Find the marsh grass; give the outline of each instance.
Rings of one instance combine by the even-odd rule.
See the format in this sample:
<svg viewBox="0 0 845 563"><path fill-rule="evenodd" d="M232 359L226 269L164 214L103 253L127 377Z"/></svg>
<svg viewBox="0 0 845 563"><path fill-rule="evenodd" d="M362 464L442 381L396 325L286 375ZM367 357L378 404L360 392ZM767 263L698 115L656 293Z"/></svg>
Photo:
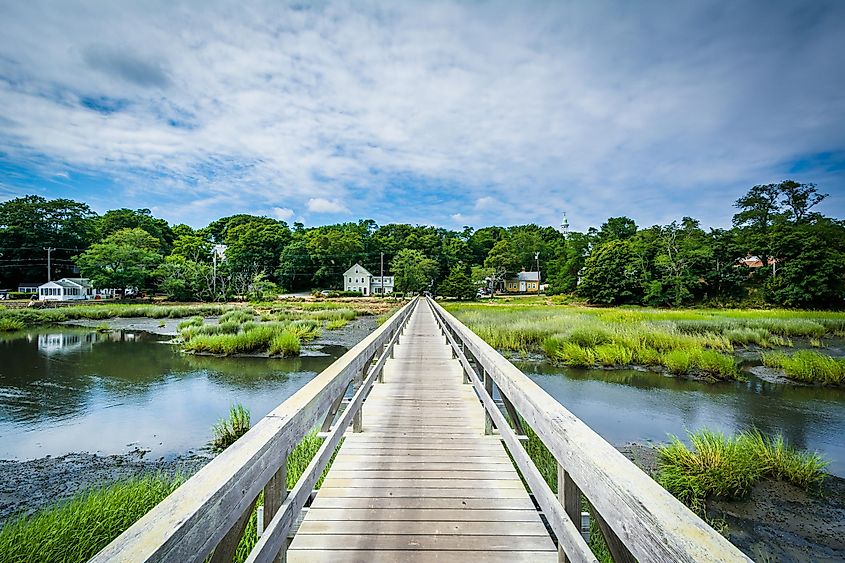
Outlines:
<svg viewBox="0 0 845 563"><path fill-rule="evenodd" d="M735 346L756 346L767 348L792 345L791 338L819 339L823 335L845 330L845 314L789 311L715 310L666 310L631 308L602 309L549 305L544 301L528 304L504 304L502 299L482 304L447 303L446 307L489 344L497 349L523 353L542 351L554 362L575 367L622 367L630 365L659 366L674 374L707 377L713 379L741 379L742 375L732 354Z"/></svg>
<svg viewBox="0 0 845 563"><path fill-rule="evenodd" d="M748 495L755 484L764 479L775 479L788 482L811 492L817 492L826 476L824 469L828 463L815 453L799 451L787 445L782 436L767 437L755 430L741 432L733 436L707 430L701 430L689 434L691 449L674 436L668 445L658 448L659 469L657 478L661 485L699 514L704 514L705 502L708 498L740 499Z"/></svg>
<svg viewBox="0 0 845 563"><path fill-rule="evenodd" d="M197 315L191 317L188 319L179 322L177 326L178 330L182 330L189 327L199 327L203 326L204 322L204 317Z"/></svg>
<svg viewBox="0 0 845 563"><path fill-rule="evenodd" d="M14 331L21 330L25 328L25 323L18 319L4 318L0 318L0 332L9 332Z"/></svg>
<svg viewBox="0 0 845 563"><path fill-rule="evenodd" d="M212 426L212 437L211 445L213 450L219 452L224 450L231 445L239 438L245 434L250 428L250 412L247 408L240 404L235 404L230 408L229 417L221 419Z"/></svg>
<svg viewBox="0 0 845 563"><path fill-rule="evenodd" d="M152 474L116 482L104 488L87 491L29 517L22 516L8 520L0 530L0 561L11 563L25 563L39 561L62 563L79 563L89 559L184 482L184 477Z"/></svg>
<svg viewBox="0 0 845 563"><path fill-rule="evenodd" d="M295 334L287 330L285 330L274 336L270 344L268 352L272 355L280 355L284 357L291 357L299 355L301 347L301 342L299 337Z"/></svg>
<svg viewBox="0 0 845 563"><path fill-rule="evenodd" d="M232 310L221 315L218 321L220 324L232 322L233 323L243 324L249 321L254 321L255 317L255 311L252 309L247 308L247 309Z"/></svg>
<svg viewBox="0 0 845 563"><path fill-rule="evenodd" d="M802 350L790 355L780 352L765 353L762 358L763 364L768 367L782 369L787 376L796 380L809 383L819 383L827 385L840 385L845 383L845 360L832 357L815 351Z"/></svg>
<svg viewBox="0 0 845 563"><path fill-rule="evenodd" d="M179 475L172 477L160 474L151 474L111 484L106 487L89 491L30 516L23 516L9 520L0 530L0 561L12 563L27 563L35 561L46 561L62 563L83 563L93 556L184 482L185 478ZM289 489L295 485L322 444L323 439L312 432L304 437L287 457L287 485ZM257 542L256 514L254 509L233 561L243 562ZM315 485L320 488L328 470L328 466ZM258 504L263 504L263 492L259 497Z"/></svg>
<svg viewBox="0 0 845 563"><path fill-rule="evenodd" d="M22 309L0 309L0 323L5 319L22 322L26 326L55 323L78 319L101 320L120 317L127 318L137 318L142 317L158 319L191 317L197 315L205 316L220 315L233 308L233 306L212 304L204 305L141 305L108 303L96 304L91 304L41 309L28 308Z"/></svg>
<svg viewBox="0 0 845 563"><path fill-rule="evenodd" d="M325 323L325 328L328 330L336 330L344 327L350 322L345 319L337 319L335 320L330 320Z"/></svg>

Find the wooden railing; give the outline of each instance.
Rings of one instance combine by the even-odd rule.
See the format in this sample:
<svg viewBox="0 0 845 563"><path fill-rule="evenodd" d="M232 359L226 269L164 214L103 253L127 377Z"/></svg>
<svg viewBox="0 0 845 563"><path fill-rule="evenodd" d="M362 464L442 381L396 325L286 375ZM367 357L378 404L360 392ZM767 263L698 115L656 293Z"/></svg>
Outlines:
<svg viewBox="0 0 845 563"><path fill-rule="evenodd" d="M465 372L465 381L473 385L486 411L487 433L497 430L555 534L563 561L591 561L596 560L579 532L583 496L587 501L615 561L665 562L750 561L745 555L521 372L484 341L431 299L426 299ZM553 493L521 444L524 433L521 421L525 421L554 457L558 466L558 496ZM495 389L501 397L504 410L494 401Z"/></svg>
<svg viewBox="0 0 845 563"><path fill-rule="evenodd" d="M211 555L211 561L231 561L260 493L264 493L263 532L257 544L250 554L249 561L278 561L284 558L289 532L350 423L356 432L361 430L361 407L373 383L380 378L383 367L419 299L414 299L397 312L386 322L261 420L241 438L214 459L93 558L97 562L132 561L201 562ZM286 459L293 448L321 423L325 439L317 453L290 493L286 487ZM351 385L354 394L343 409L344 398Z"/></svg>

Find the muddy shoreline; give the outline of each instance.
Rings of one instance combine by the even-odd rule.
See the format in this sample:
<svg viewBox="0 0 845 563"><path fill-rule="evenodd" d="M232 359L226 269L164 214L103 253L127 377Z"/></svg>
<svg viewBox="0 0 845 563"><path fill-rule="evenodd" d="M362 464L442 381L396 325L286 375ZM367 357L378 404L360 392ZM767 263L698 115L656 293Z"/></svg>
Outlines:
<svg viewBox="0 0 845 563"><path fill-rule="evenodd" d="M0 460L0 524L18 514L31 514L56 502L68 499L88 489L101 487L121 479L153 473L192 475L212 459L211 453L193 452L172 458L145 459L145 450L138 450L127 454L104 456L86 453L78 453L55 457L49 456L42 458L22 461Z"/></svg>
<svg viewBox="0 0 845 563"><path fill-rule="evenodd" d="M819 496L812 495L791 484L777 481L763 480L755 486L748 498L736 501L712 500L707 501L708 518L727 523L727 538L748 556L757 561L798 561L837 562L845 560L845 479L829 475L825 481ZM653 478L657 470L657 452L654 446L639 444L629 444L619 448L622 453Z"/></svg>

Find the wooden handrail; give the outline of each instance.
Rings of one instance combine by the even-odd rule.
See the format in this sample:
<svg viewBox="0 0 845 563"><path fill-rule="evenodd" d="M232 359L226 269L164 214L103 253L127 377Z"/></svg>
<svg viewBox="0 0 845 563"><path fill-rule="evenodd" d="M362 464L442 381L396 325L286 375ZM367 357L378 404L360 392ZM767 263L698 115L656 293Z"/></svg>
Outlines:
<svg viewBox="0 0 845 563"><path fill-rule="evenodd" d="M582 492L595 509L600 525L613 540L622 543L615 548L626 551L640 562L750 561L750 559L642 471L611 445L543 390L490 346L432 299L428 300L452 346L465 361L464 370L483 370L550 451L559 464L559 473L571 491ZM503 436L512 432L497 407L482 385L483 393L479 393L486 409ZM505 443L512 455L524 452L518 441L504 439ZM584 555L580 550L573 552L562 542L566 556L573 560L581 560ZM537 493L531 479L525 478L538 499L548 500L545 492ZM571 530L566 526L564 539L569 543ZM575 506L570 506L566 512L572 512ZM475 365L470 364L467 356L471 357Z"/></svg>
<svg viewBox="0 0 845 563"><path fill-rule="evenodd" d="M414 299L397 312L386 322L304 386L296 393L262 419L243 436L199 471L163 501L91 559L95 562L131 561L135 562L170 561L175 562L204 561L228 535L239 539L238 529L250 512L258 495L269 483L277 490L279 475L283 476L287 455L322 419L335 400L344 394L352 381L370 367L374 357L391 353L388 344L394 343L396 334L408 319L419 299ZM359 409L363 400L363 394L354 407ZM338 439L345 429L338 426ZM307 473L299 481L309 480ZM381 360L374 370L384 365ZM348 411L350 416L355 414L354 409Z"/></svg>

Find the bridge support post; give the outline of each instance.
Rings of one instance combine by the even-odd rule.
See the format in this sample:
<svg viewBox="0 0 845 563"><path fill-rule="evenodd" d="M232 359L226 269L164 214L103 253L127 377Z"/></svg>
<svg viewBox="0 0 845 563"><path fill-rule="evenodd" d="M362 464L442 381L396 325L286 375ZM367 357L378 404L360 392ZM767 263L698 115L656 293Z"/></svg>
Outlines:
<svg viewBox="0 0 845 563"><path fill-rule="evenodd" d="M486 392L493 400L493 381L486 369L482 368L484 387ZM493 435L493 420L485 408L485 435Z"/></svg>
<svg viewBox="0 0 845 563"><path fill-rule="evenodd" d="M580 530L581 514L581 491L572 479L567 471L558 463L557 470L558 498L565 512L578 529ZM564 552L559 546L558 557L559 562L566 563L570 561Z"/></svg>
<svg viewBox="0 0 845 563"><path fill-rule="evenodd" d="M363 410L360 406L357 411L353 417L353 433L359 433L363 431L362 416L362 410ZM354 385L353 389L357 391L363 384L363 373L359 372L356 376L354 380Z"/></svg>
<svg viewBox="0 0 845 563"><path fill-rule="evenodd" d="M287 480L287 453L279 470L277 471L264 488L264 503L263 518L264 529L269 528L269 523L282 505L288 494L286 482ZM275 558L275 563L284 563L286 560L286 551L290 540L286 539L281 551Z"/></svg>

